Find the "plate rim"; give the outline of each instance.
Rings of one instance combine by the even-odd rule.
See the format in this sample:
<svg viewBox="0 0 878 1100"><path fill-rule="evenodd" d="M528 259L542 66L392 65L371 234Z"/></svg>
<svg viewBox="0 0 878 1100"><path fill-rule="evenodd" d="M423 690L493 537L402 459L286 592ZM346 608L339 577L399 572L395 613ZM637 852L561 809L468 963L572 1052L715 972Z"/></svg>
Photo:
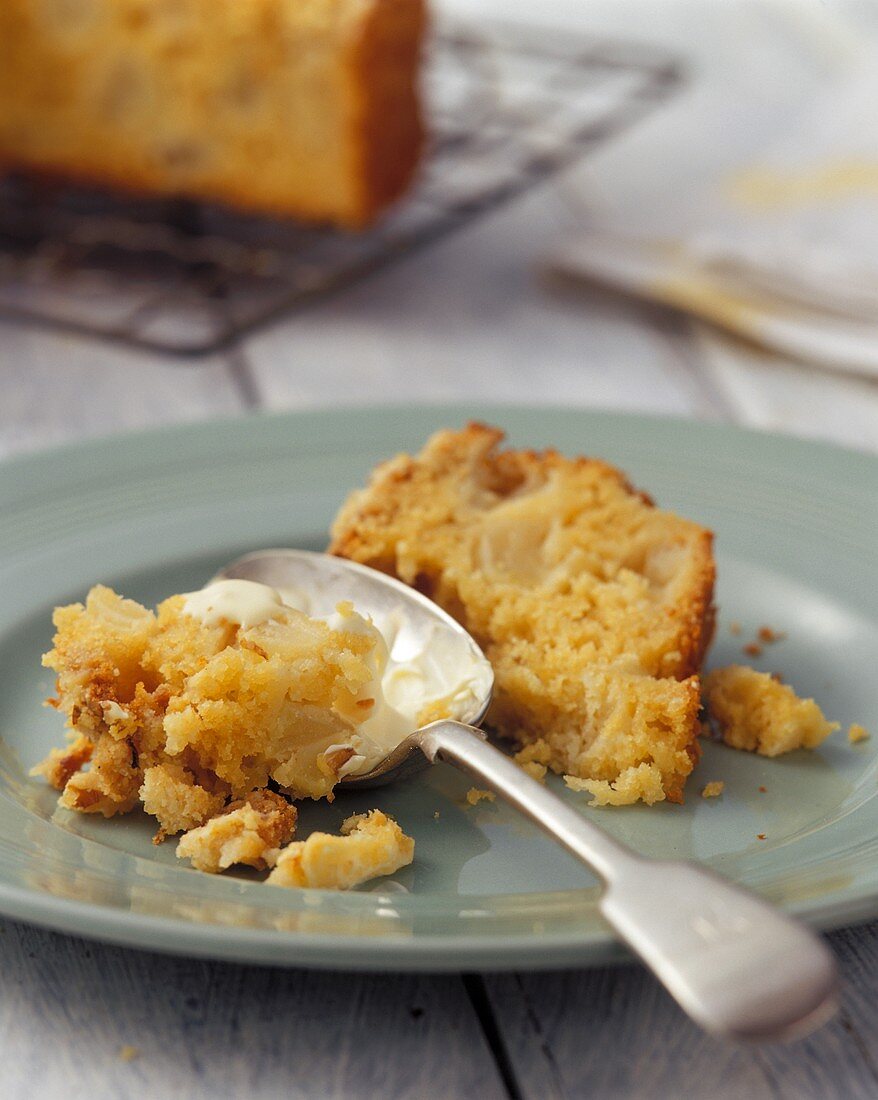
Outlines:
<svg viewBox="0 0 878 1100"><path fill-rule="evenodd" d="M53 460L77 457L92 451L113 449L121 443L137 445L155 438L205 436L265 423L307 420L331 420L347 416L366 419L393 414L404 416L447 415L463 423L473 420L481 423L486 415L509 413L514 415L576 417L655 427L678 427L720 437L729 436L747 437L767 443L832 453L843 459L861 461L878 466L878 455L868 450L794 432L670 413L648 413L634 410L542 403L526 405L519 401L480 401L452 401L387 403L380 402L295 409L259 409L200 419L191 419L88 436L81 439L61 441L0 456L0 487L5 472L22 466L52 465Z"/></svg>
<svg viewBox="0 0 878 1100"><path fill-rule="evenodd" d="M392 970L401 972L446 973L474 970L493 972L560 969L636 962L636 955L606 927L603 934L567 934L540 941L534 934L487 938L452 935L383 936L379 939L252 928L231 928L222 924L143 914L45 894L0 884L0 912L1 916L102 943L177 956L205 958L241 964L372 972L387 970L387 955L393 955ZM800 902L785 906L783 910L823 933L872 922L878 910L878 889L847 901L831 901L816 908Z"/></svg>

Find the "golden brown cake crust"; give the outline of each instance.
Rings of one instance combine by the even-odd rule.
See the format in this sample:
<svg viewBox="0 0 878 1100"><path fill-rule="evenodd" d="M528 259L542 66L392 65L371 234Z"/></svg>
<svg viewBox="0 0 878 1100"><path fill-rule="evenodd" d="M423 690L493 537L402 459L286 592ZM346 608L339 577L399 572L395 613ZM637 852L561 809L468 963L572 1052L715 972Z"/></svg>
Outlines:
<svg viewBox="0 0 878 1100"><path fill-rule="evenodd" d="M566 458L556 451L502 450L503 431L473 422L463 430L437 432L417 456L399 455L375 469L367 489L351 494L332 526L331 552L391 573L422 591L456 616L479 641L495 669L496 691L488 724L519 743L545 740L553 770L605 784L604 801L681 800L683 787L698 755L699 669L714 627L712 533L696 524L658 509L615 468L595 458Z"/></svg>
<svg viewBox="0 0 878 1100"><path fill-rule="evenodd" d="M409 185L423 146L423 131L417 81L425 18L424 0L154 0L92 0L87 4L39 4L32 0L5 0L0 7L0 41L4 46L0 77L0 167L44 177L91 183L137 193L218 201L249 210L357 228L368 224Z"/></svg>
<svg viewBox="0 0 878 1100"><path fill-rule="evenodd" d="M360 31L352 56L348 86L352 109L355 157L352 172L359 181L361 211L354 220L357 226L366 225L405 191L417 167L425 141L424 125L417 87L418 62L427 22L426 4L421 0L382 0L373 6Z"/></svg>

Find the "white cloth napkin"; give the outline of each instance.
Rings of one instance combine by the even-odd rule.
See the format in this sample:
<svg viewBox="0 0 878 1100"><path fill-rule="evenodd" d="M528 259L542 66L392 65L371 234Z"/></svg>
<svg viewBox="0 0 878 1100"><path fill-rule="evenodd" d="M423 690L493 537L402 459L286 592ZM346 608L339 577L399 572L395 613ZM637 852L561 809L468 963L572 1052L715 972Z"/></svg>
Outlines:
<svg viewBox="0 0 878 1100"><path fill-rule="evenodd" d="M767 149L756 149L710 188L693 207L689 228L670 237L662 232L660 211L654 214L655 230L631 236L593 224L567 242L550 260L556 270L589 278L690 313L771 350L830 369L878 376L878 45L868 58L861 57L843 77L818 91L812 103L793 121L787 133ZM713 140L723 141L720 127Z"/></svg>

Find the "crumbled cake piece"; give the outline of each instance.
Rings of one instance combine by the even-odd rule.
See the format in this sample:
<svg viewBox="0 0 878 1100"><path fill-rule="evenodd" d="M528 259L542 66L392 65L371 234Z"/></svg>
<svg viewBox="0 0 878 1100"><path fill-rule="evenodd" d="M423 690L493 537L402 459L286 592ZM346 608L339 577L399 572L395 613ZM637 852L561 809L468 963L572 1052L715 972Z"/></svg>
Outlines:
<svg viewBox="0 0 878 1100"><path fill-rule="evenodd" d="M709 530L656 508L613 467L594 459L567 459L555 452L500 450L503 432L473 423L464 430L438 432L416 458L402 454L377 468L368 487L347 499L333 524L330 551L396 576L436 600L476 638L495 669L495 693L487 724L519 745L541 740L550 748L546 763L555 771L599 783L594 793L608 802L679 800L698 754L700 690L698 671L713 628L712 592L715 572Z"/></svg>
<svg viewBox="0 0 878 1100"><path fill-rule="evenodd" d="M69 744L63 748L53 748L45 759L29 770L29 775L35 777L42 776L55 790L62 791L71 777L85 766L91 758L94 746L87 737L74 735Z"/></svg>
<svg viewBox="0 0 878 1100"><path fill-rule="evenodd" d="M850 724L847 734L848 741L853 744L859 743L870 738L870 732L863 726L857 723Z"/></svg>
<svg viewBox="0 0 878 1100"><path fill-rule="evenodd" d="M475 806L481 801L496 802L496 793L490 790L473 787L468 790L466 797L466 801L471 806Z"/></svg>
<svg viewBox="0 0 878 1100"><path fill-rule="evenodd" d="M247 798L230 803L220 814L204 824L185 833L178 842L176 853L179 858L188 858L197 870L215 874L234 865L242 864L261 870L275 865L280 849L290 842L295 832L297 811L286 799L267 789L252 792Z"/></svg>
<svg viewBox="0 0 878 1100"><path fill-rule="evenodd" d="M718 797L723 793L725 784L724 781L711 781L706 784L701 792L702 798L708 799Z"/></svg>
<svg viewBox="0 0 878 1100"><path fill-rule="evenodd" d="M548 765L552 758L552 750L549 744L543 739L538 739L522 746L513 756L514 761L521 766L536 762L542 765Z"/></svg>
<svg viewBox="0 0 878 1100"><path fill-rule="evenodd" d="M763 651L763 647L757 642L751 642L746 644L742 647L742 651L745 655L753 657L758 657L762 655Z"/></svg>
<svg viewBox="0 0 878 1100"><path fill-rule="evenodd" d="M759 641L765 644L774 644L785 639L786 635L784 632L778 631L767 625L763 625L758 629L757 636Z"/></svg>
<svg viewBox="0 0 878 1100"><path fill-rule="evenodd" d="M343 822L340 837L324 833L313 833L304 841L290 843L280 852L276 865L266 881L276 886L333 889L346 889L380 876L391 874L412 862L414 851L414 840L405 835L397 823L378 809L365 814L354 815Z"/></svg>
<svg viewBox="0 0 878 1100"><path fill-rule="evenodd" d="M725 742L732 747L771 757L800 748L816 748L830 733L839 728L837 723L828 722L813 699L800 699L788 685L780 683L768 674L744 666L733 665L711 671L705 678L705 703Z"/></svg>
<svg viewBox="0 0 878 1100"><path fill-rule="evenodd" d="M544 783L548 768L552 758L552 753L550 747L543 739L524 745L512 758L529 775L538 782Z"/></svg>
<svg viewBox="0 0 878 1100"><path fill-rule="evenodd" d="M522 770L526 772L531 778L540 783L544 784L548 770L547 766L536 761L529 761L521 764Z"/></svg>
<svg viewBox="0 0 878 1100"><path fill-rule="evenodd" d="M740 622L736 621L732 621L729 625L729 632L734 636L739 636L742 631L742 626Z"/></svg>
<svg viewBox="0 0 878 1100"><path fill-rule="evenodd" d="M650 805L663 800L666 796L662 786L660 772L645 762L636 767L628 768L612 783L605 780L586 779L568 774L562 776L568 788L577 792L586 791L593 796L588 805L593 806L615 806L631 804L638 801L642 801Z"/></svg>
<svg viewBox="0 0 878 1100"><path fill-rule="evenodd" d="M42 662L57 673L57 699L52 703L64 712L76 739L70 748L56 751L38 768L50 781L62 787L61 806L108 817L131 810L139 802L159 820L159 837L196 827L213 816L230 799L242 798L273 780L292 798L329 796L339 776L333 752L366 717L357 704L359 690L371 681L374 637L329 626L288 607L276 617L245 629L223 619L207 625L184 611L184 596L172 596L154 613L102 586L94 587L85 602L55 609L55 645Z"/></svg>
<svg viewBox="0 0 878 1100"><path fill-rule="evenodd" d="M155 839L160 842L166 836L190 830L211 818L222 809L226 801L225 789L210 790L198 783L192 773L175 761L168 761L145 768L139 794L145 812L161 822L161 828Z"/></svg>
<svg viewBox="0 0 878 1100"><path fill-rule="evenodd" d="M118 813L125 813L137 806L142 772L138 768L137 751L128 739L115 740L109 736L100 736L95 739L87 765L88 770L80 770L71 775L64 787L58 803L65 808L87 813L99 813L105 817L111 817Z"/></svg>

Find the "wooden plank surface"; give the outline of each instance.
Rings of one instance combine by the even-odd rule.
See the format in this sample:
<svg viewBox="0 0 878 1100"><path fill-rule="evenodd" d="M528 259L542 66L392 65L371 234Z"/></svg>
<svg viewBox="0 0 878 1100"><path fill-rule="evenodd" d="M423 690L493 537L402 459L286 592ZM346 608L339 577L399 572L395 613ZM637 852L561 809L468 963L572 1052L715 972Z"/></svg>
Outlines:
<svg viewBox="0 0 878 1100"><path fill-rule="evenodd" d="M234 414L243 407L241 386L231 357L219 357L194 363L159 357L92 340L9 323L0 323L0 455L149 426Z"/></svg>
<svg viewBox="0 0 878 1100"><path fill-rule="evenodd" d="M543 190L318 306L259 332L247 341L243 352L263 404L272 408L306 407L324 404L329 393L337 404L458 400L589 405L675 414L710 413L691 392L692 379L682 376L678 349L664 312L661 323L640 322L656 314L622 299L596 292L589 297L541 277L546 245L562 232L561 211L552 190Z"/></svg>
<svg viewBox="0 0 878 1100"><path fill-rule="evenodd" d="M561 1100L592 1095L607 1100L653 1100L666 1097L678 1100L870 1100L878 1095L878 999L875 994L878 965L878 924L838 932L829 937L840 963L843 985L842 1011L834 1021L809 1038L787 1045L753 1048L715 1040L694 1027L652 977L638 966L602 968L587 972L490 976L486 980L487 990L522 1097Z"/></svg>
<svg viewBox="0 0 878 1100"><path fill-rule="evenodd" d="M226 1100L361 1100L455 1100L462 1097L503 1100L507 1094L460 978L452 976L326 974L203 962L110 947L9 922L0 922L0 1094L4 1100L104 1097L116 1100Z"/></svg>

